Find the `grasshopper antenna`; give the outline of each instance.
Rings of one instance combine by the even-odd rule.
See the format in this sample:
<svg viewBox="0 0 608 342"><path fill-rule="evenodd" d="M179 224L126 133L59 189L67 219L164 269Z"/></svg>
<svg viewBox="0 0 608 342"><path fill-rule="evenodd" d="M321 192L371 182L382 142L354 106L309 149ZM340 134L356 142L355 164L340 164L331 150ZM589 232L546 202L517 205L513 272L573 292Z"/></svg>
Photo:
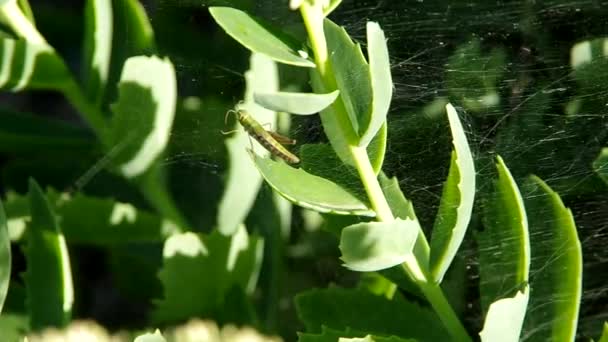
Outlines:
<svg viewBox="0 0 608 342"><path fill-rule="evenodd" d="M225 119L224 122L226 126L227 124L228 116L231 114L238 115L238 114L237 110L233 109L231 109L227 111L225 115ZM227 131L225 131L221 130L220 132L224 135L232 134L233 133L239 130L235 129L235 130Z"/></svg>

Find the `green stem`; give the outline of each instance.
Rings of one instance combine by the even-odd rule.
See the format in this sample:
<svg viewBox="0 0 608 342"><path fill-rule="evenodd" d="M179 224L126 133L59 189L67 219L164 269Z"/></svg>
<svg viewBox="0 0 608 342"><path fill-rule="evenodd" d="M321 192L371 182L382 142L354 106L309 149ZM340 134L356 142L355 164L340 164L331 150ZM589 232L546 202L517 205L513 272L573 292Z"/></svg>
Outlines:
<svg viewBox="0 0 608 342"><path fill-rule="evenodd" d="M390 221L394 220L394 217L374 171L371 165L366 149L362 147L351 146L350 150L361 179L373 209L376 213L378 221Z"/></svg>
<svg viewBox="0 0 608 342"><path fill-rule="evenodd" d="M401 265L403 270L412 280L416 282L448 331L455 341L471 341L471 339L447 300L439 284L432 281L426 268L426 263L421 264L414 254L410 259ZM305 0L300 8L304 23L306 27L314 55L317 69L327 90L336 90L337 86L330 61L323 29L324 14L320 5L313 5ZM353 145L349 145L349 151L366 191L369 200L377 216L377 221L393 221L394 217L374 171L365 148ZM355 134L348 120L346 109L341 97L332 104L339 125L345 137L351 137ZM425 237L420 243L428 246Z"/></svg>

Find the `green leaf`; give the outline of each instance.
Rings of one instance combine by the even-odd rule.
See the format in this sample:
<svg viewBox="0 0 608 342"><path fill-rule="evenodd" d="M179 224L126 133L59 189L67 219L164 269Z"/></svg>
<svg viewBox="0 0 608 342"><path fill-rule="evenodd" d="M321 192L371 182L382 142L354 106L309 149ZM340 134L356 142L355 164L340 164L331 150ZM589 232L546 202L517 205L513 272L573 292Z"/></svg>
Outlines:
<svg viewBox="0 0 608 342"><path fill-rule="evenodd" d="M413 252L417 261L423 265L428 265L429 261L429 246L421 227L415 214L412 202L406 199L399 186L399 181L394 177L389 179L382 171L378 177L382 189L392 211L395 216L404 220L412 220L416 222L418 231L417 240L413 248ZM394 282L401 288L406 290L410 293L417 295L424 298L417 284L410 278L404 274L398 265L396 267L382 271L382 275Z"/></svg>
<svg viewBox="0 0 608 342"><path fill-rule="evenodd" d="M89 197L77 192L72 198L66 194L58 194L49 190L47 197L56 214L61 218L61 227L66 240L71 243L86 244L103 246L133 243L144 243L161 242L179 229L169 221L149 212L136 208L130 204L118 202L112 199ZM30 217L29 207L23 205L24 198L10 193L7 199L7 212L11 220L20 219L26 219Z"/></svg>
<svg viewBox="0 0 608 342"><path fill-rule="evenodd" d="M105 89L108 79L111 59L113 35L113 14L112 1L100 0L87 0L85 7L85 21L83 51L83 71L84 87L90 101L98 106L103 99Z"/></svg>
<svg viewBox="0 0 608 342"><path fill-rule="evenodd" d="M605 322L603 326L603 331L601 336L598 342L608 342L608 323Z"/></svg>
<svg viewBox="0 0 608 342"><path fill-rule="evenodd" d="M594 161L592 166L595 171L600 177L604 182L608 184L608 148L603 148L598 156Z"/></svg>
<svg viewBox="0 0 608 342"><path fill-rule="evenodd" d="M519 340L522 326L529 298L529 287L526 285L523 292L518 291L514 297L500 299L492 303L489 307L485 320L483 330L479 333L482 342L487 342L502 341L506 342Z"/></svg>
<svg viewBox="0 0 608 342"><path fill-rule="evenodd" d="M340 243L339 247L342 254L341 259L345 262L344 266L352 270L362 272L369 272L383 270L400 264L413 257L412 252L415 243L420 229L418 221L409 219L405 220L397 219L391 222L370 222L355 224L347 227L342 230Z"/></svg>
<svg viewBox="0 0 608 342"><path fill-rule="evenodd" d="M530 258L530 245L527 218L523 200L517 185L502 158L498 155L496 165L498 173L493 192L484 204L484 231L479 234L477 239L480 258L480 289L482 310L485 312L489 305L499 299L512 296L529 281Z"/></svg>
<svg viewBox="0 0 608 342"><path fill-rule="evenodd" d="M94 148L95 141L90 132L83 128L57 120L50 120L40 116L23 113L16 113L4 110L0 108L0 152L12 155L35 153L39 152L43 149L48 152L52 150L63 151L67 150L76 151L87 152Z"/></svg>
<svg viewBox="0 0 608 342"><path fill-rule="evenodd" d="M119 154L116 159L122 174L128 178L132 178L143 174L162 153L167 144L174 116L177 94L175 72L172 63L167 59L162 60L157 57L138 56L129 58L125 64L119 86L119 94L118 102L111 106L113 111L111 140L112 144L112 153L117 150Z"/></svg>
<svg viewBox="0 0 608 342"><path fill-rule="evenodd" d="M263 240L248 236L245 226L240 226L237 232L230 236L224 236L216 231L206 237L189 232L172 236L165 243L163 253L164 261L163 266L159 274L164 290L164 298L156 302L156 307L152 315L154 322L161 323L177 322L192 317L211 317L221 313L223 307L232 295L230 291L237 287L239 291L251 294L255 288L262 259ZM225 318L230 321L230 316Z"/></svg>
<svg viewBox="0 0 608 342"><path fill-rule="evenodd" d="M288 200L297 205L323 213L330 213L348 215L374 216L375 214L368 206L346 190L340 186L328 180L308 173L300 169L293 168L282 162L277 162L267 158L262 158L254 154L252 156L259 171L270 186Z"/></svg>
<svg viewBox="0 0 608 342"><path fill-rule="evenodd" d="M12 91L20 91L26 89L46 89L61 90L66 88L74 82L63 61L50 46L43 44L35 44L22 40L6 39L0 39L0 88Z"/></svg>
<svg viewBox="0 0 608 342"><path fill-rule="evenodd" d="M352 128L359 138L357 140L357 145L360 145L361 137L367 130L371 122L370 117L372 102L372 89L370 75L370 69L358 44L354 44L345 30L328 19L324 19L324 26L327 42L328 51L333 71L333 76L336 80L337 86L340 91L340 97L343 102L349 117ZM371 138L376 133L374 132L368 137L371 141Z"/></svg>
<svg viewBox="0 0 608 342"><path fill-rule="evenodd" d="M158 329L153 333L147 333L137 336L134 340L134 342L166 342L166 340L163 336Z"/></svg>
<svg viewBox="0 0 608 342"><path fill-rule="evenodd" d="M3 313L0 317L0 330L2 333L2 337L4 341L11 342L21 342L24 340L23 338L29 330L29 322L28 317L24 315L18 314Z"/></svg>
<svg viewBox="0 0 608 342"><path fill-rule="evenodd" d="M270 110L285 112L294 114L305 115L316 114L333 103L339 94L338 90L332 91L334 92L324 94L306 93L281 92L271 93L254 93L254 99L256 103Z"/></svg>
<svg viewBox="0 0 608 342"><path fill-rule="evenodd" d="M0 314L2 311L7 294L11 275L11 243L9 238L6 214L5 215L1 200L0 203Z"/></svg>
<svg viewBox="0 0 608 342"><path fill-rule="evenodd" d="M18 5L20 9L23 13L26 18L33 24L35 25L35 19L30 5L28 0L17 0Z"/></svg>
<svg viewBox="0 0 608 342"><path fill-rule="evenodd" d="M293 38L282 32L272 27L267 23L242 11L233 8L225 7L210 7L209 11L214 19L226 32L229 35L251 51L262 54L278 62L298 66L314 68L315 64L306 56L306 53L301 50L303 45L299 43Z"/></svg>
<svg viewBox="0 0 608 342"><path fill-rule="evenodd" d="M448 103L446 107L452 133L454 149L452 156L448 177L445 183L439 209L436 218L431 238L431 246L430 265L434 281L440 283L450 265L464 237L470 219L473 206L475 191L475 170L473 160L463 128L456 111L452 105Z"/></svg>
<svg viewBox="0 0 608 342"><path fill-rule="evenodd" d="M386 121L386 117L390 106L393 88L390 66L389 54L384 33L378 24L373 22L367 22L367 35L370 79L372 94L372 99L370 116L368 126L361 128L361 139L358 146L367 146L381 127Z"/></svg>
<svg viewBox="0 0 608 342"><path fill-rule="evenodd" d="M530 235L538 238L531 239L531 252L533 256L530 268L530 287L534 292L530 299L524 325L523 333L527 340L534 341L544 341L548 340L563 341L572 341L575 337L582 291L582 254L580 240L578 239L576 226L571 212L564 205L560 197L539 178L531 175L522 188L528 215Z"/></svg>
<svg viewBox="0 0 608 342"><path fill-rule="evenodd" d="M218 208L217 227L222 234L229 235L235 232L239 224L245 220L254 202L262 182L262 178L251 161L247 148L252 144L252 140L244 129L240 126L230 138L226 139L226 145L229 155L229 162L230 168L225 176L226 182L224 192ZM277 120L276 113L256 105L253 101L254 90L260 91L276 92L279 87L278 69L275 63L264 55L252 54L250 60L250 69L245 73L246 85L245 102L239 107L247 110L257 121L263 124L268 123L275 124ZM255 142L256 149L265 156L269 156L269 152Z"/></svg>
<svg viewBox="0 0 608 342"><path fill-rule="evenodd" d="M49 326L62 327L66 326L70 320L74 296L70 264L67 246L56 217L42 191L34 180L29 181L29 204L32 215L28 231L26 252L27 270L25 277L27 300L27 305L30 317L30 325L32 330L36 331Z"/></svg>
<svg viewBox="0 0 608 342"><path fill-rule="evenodd" d="M109 103L118 97L117 90L113 85L119 82L125 63L130 57L146 55L148 56L156 54L156 50L153 31L145 9L140 1L136 0L122 0L118 1L111 1L112 5L112 24L111 28L112 34L111 61L106 84L111 85L105 88L103 104Z"/></svg>
<svg viewBox="0 0 608 342"><path fill-rule="evenodd" d="M311 290L297 295L295 301L298 315L305 326L307 332L318 333L325 327L340 331L345 331L350 328L355 332L364 333L358 336L369 334L380 335L392 335L424 341L449 341L450 339L442 324L437 324L438 318L431 310L405 300L397 294L393 299L375 295L364 290L356 289L328 288L330 289Z"/></svg>

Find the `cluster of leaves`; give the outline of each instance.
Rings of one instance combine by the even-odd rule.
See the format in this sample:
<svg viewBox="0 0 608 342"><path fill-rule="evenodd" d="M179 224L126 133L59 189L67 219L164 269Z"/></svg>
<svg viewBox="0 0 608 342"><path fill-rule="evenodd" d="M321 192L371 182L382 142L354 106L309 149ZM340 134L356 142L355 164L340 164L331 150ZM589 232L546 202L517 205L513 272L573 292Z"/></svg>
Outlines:
<svg viewBox="0 0 608 342"><path fill-rule="evenodd" d="M427 225L401 190L398 179L383 172L392 169L387 134L396 131L386 122L394 90L385 32L374 22L366 23L366 53L341 26L326 17L340 6L340 0L291 0L289 9L300 12L307 37L289 34L250 12L228 7L210 7L209 14L228 35L252 52L245 78L245 93L239 106L259 122L274 124L286 132L286 112L298 117L318 114L328 143L300 144L298 168L277 160L257 145L253 149L243 128L223 140L219 133L227 103L211 96L200 98L177 97L178 75L170 59L156 56L158 50L146 12L137 0L87 1L80 75L72 72L67 63L38 31L27 0L0 0L0 20L6 29L0 41L0 88L11 91L50 90L61 93L83 118L91 132L56 123L20 114L6 116L0 136L5 154L35 154L42 145L47 150L92 148L103 158L77 181L71 193L43 190L35 179L29 179L27 196L8 191L0 215L0 304L8 299L0 320L0 328L15 337L49 327L66 327L71 320L79 281L68 252L74 245L97 246L109 251L115 274L128 295L152 302L143 326L164 327L196 317L211 318L221 323L246 324L269 330L286 329L278 309L286 270L284 263L293 214L324 220L325 240L340 239L338 248L345 268L361 273L355 288L335 287L302 291L294 301L305 330L299 336L299 341L468 341L478 334L482 341L569 340L575 339L582 292L582 251L574 219L556 191L536 175L554 174L555 165L535 165L529 159L557 146L536 145L533 153L513 146L543 138L552 127L540 117L520 116L498 131L493 148L473 154L455 104L476 118L503 108L502 83L508 56L500 47L486 54L477 39L460 46L447 61L446 91L423 107L424 117L443 122L441 136L451 136L453 148L439 206ZM591 76L606 71L602 38L572 46L571 72L580 92L564 109L570 119L596 110L600 99L589 100L583 95L598 90ZM479 259L479 300L484 327L465 325L458 304L469 301L457 252L462 249L468 227L483 226L475 235ZM226 164L222 179L209 172L165 162L175 150L188 157L204 155L214 165ZM79 193L102 168L114 180L112 189ZM11 269L11 243L22 246L27 268L22 282ZM593 163L595 181L608 180L608 149L603 149ZM176 60L195 53L175 40L166 37L162 47ZM302 92L285 91L279 71L286 70L307 80L297 86ZM547 91L512 105L518 109L531 105L536 109L549 105ZM574 176L552 185L561 191L585 192L571 184L586 181ZM141 335L139 341L163 341L161 333ZM197 137L180 134L202 121ZM205 183L204 194L196 194L195 182ZM174 186L177 178L187 179L181 191ZM129 191L113 191L117 184L125 184ZM566 132L576 124L562 120ZM24 175L37 175L29 166ZM577 151L571 146L563 155Z"/></svg>

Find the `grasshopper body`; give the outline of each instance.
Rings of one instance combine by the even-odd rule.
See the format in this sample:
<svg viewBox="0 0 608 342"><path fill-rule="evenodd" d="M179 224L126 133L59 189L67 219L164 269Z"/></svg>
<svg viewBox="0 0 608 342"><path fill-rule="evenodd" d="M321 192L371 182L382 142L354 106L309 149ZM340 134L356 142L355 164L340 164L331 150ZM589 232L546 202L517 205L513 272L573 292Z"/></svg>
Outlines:
<svg viewBox="0 0 608 342"><path fill-rule="evenodd" d="M296 142L273 132L268 131L246 111L239 108L236 112L237 118L240 123L248 134L274 155L279 157L291 164L298 164L301 160L285 148L281 143L288 144L293 144Z"/></svg>

